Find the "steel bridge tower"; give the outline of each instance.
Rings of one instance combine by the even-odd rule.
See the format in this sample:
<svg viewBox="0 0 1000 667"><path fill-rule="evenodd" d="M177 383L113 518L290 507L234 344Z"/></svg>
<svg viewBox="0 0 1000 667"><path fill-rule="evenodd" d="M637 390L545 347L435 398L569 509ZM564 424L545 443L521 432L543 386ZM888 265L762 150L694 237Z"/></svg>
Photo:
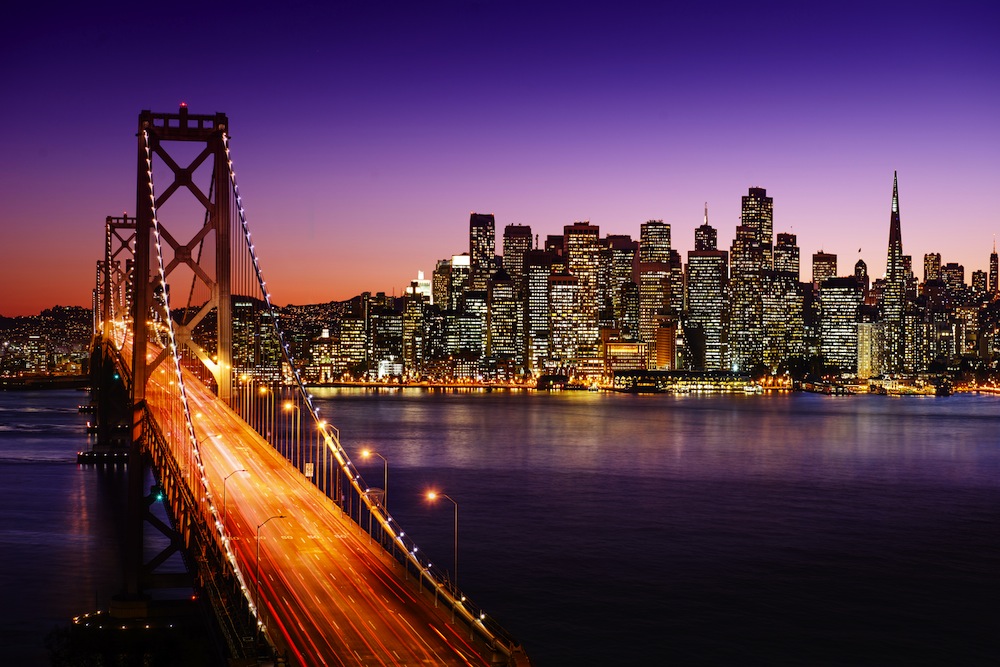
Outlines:
<svg viewBox="0 0 1000 667"><path fill-rule="evenodd" d="M133 346L132 373L132 433L129 454L128 526L126 536L124 603L132 600L141 605L143 584L151 568L143 563L143 524L148 515L144 494L144 418L147 382L159 365L172 357L167 344L154 359L147 352L155 324L170 317L167 306L169 294L168 276L182 267L191 274L192 294L197 284L206 297L193 317L183 322L173 321L174 340L178 348L185 348L198 357L211 374L221 400L230 402L232 386L231 236L233 200L225 141L229 121L225 114L193 115L183 104L177 113L155 113L145 110L139 114L132 325ZM213 312L215 319L214 356L192 341L193 330ZM157 183L158 193L153 190L153 160L167 167L173 180L165 185ZM186 190L191 196L178 203L183 213L175 217L159 213L169 201L168 213L175 213L179 193Z"/></svg>

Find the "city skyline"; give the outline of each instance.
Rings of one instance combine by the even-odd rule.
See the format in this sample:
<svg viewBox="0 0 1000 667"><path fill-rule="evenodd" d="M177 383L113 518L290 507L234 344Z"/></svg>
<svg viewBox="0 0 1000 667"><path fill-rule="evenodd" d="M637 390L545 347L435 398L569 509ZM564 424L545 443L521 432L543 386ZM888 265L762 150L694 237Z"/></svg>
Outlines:
<svg viewBox="0 0 1000 667"><path fill-rule="evenodd" d="M1000 207L994 112L1000 97L995 73L1000 51L987 33L998 10L984 3L858 6L803 10L789 3L668 10L644 3L562 10L559 4L445 2L427 8L334 6L279 13L252 3L219 24L149 17L121 7L77 8L42 18L39 7L19 7L3 32L6 60L12 63L0 132L7 159L0 194L0 280L19 289L4 291L0 315L27 315L54 305L89 305L105 215L135 214L135 123L140 110L172 111L185 101L193 113L225 112L230 118L234 164L266 278L279 305L345 300L363 291L400 294L420 270L429 276L437 260L468 251L467 214L495 213L498 234L507 224L524 224L543 237L579 220L637 239L642 222L660 218L671 225L673 247L686 257L707 202L720 249L730 247L739 218L740 198L750 187L763 187L774 200L774 233L795 233L804 258L800 280L807 280L808 257L821 250L838 255L840 276L863 258L873 278L884 275L892 172L898 171L903 248L919 277L924 253L964 265L967 274L988 268ZM153 45L138 56L127 37L136 33Z"/></svg>

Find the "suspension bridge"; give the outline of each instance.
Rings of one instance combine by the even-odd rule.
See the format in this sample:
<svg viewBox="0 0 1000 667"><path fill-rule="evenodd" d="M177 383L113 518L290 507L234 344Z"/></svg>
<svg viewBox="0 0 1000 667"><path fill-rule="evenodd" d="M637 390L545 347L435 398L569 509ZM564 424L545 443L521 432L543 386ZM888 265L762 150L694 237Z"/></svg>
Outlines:
<svg viewBox="0 0 1000 667"><path fill-rule="evenodd" d="M129 472L124 591L113 600L110 613L121 620L149 615L151 591L192 581L211 605L231 664L281 663L295 665L529 665L529 660L516 640L457 587L453 574L431 562L390 514L384 488L369 488L341 444L338 430L323 419L302 382L262 274L233 167L226 115L192 115L183 104L177 113L140 113L138 130L136 215L106 218L104 258L97 263L97 286L94 292L95 333L91 364L96 441L88 459L126 458ZM168 546L150 558L144 551L144 532L153 529L167 537ZM181 554L189 572L184 577L162 570L173 555ZM150 509L153 496L161 498L169 521L160 520Z"/></svg>

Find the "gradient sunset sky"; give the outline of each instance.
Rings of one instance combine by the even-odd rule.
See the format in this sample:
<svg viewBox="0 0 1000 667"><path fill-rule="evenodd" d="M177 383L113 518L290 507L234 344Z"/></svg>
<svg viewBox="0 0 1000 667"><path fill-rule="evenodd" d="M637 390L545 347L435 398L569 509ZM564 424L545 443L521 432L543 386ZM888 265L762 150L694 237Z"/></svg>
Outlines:
<svg viewBox="0 0 1000 667"><path fill-rule="evenodd" d="M811 253L821 250L838 254L840 275L849 274L860 256L874 278L884 274L893 171L898 169L903 245L921 278L923 253L935 252L972 270L985 270L1000 218L1000 10L995 2L690 3L465 1L308 3L21 3L7 10L0 32L4 91L0 114L2 173L0 180L0 315L30 315L53 305L89 305L106 215L135 214L135 136L139 111L174 112L183 101L193 114L228 114L234 163L262 267L277 305L343 300L365 290L399 294L420 269L429 276L436 261L468 250L469 212L494 212L499 236L506 224L527 224L542 238L577 220L588 220L606 233L639 235L640 223L655 218L671 223L674 247L687 254L706 202L722 248L729 249L739 217L740 197L755 185L774 197L775 232L795 232L802 252L802 280L809 280Z"/></svg>

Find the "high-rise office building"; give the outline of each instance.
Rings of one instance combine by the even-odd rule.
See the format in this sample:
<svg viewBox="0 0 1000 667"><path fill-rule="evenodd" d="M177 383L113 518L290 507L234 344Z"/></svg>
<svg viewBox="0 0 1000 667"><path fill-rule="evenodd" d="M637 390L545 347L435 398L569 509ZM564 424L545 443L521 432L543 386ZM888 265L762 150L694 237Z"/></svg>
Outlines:
<svg viewBox="0 0 1000 667"><path fill-rule="evenodd" d="M703 224L695 230L695 251L713 250L717 250L717 230L709 224L708 215L708 207L706 201L704 212Z"/></svg>
<svg viewBox="0 0 1000 667"><path fill-rule="evenodd" d="M885 279L882 291L880 304L885 325L885 370L892 373L903 372L906 366L906 331L904 314L910 273L905 265L902 245L897 176L894 172L890 219L890 226Z"/></svg>
<svg viewBox="0 0 1000 667"><path fill-rule="evenodd" d="M941 269L942 265L940 253L928 253L924 255L924 269L923 282L926 283L932 280L936 280L941 278Z"/></svg>
<svg viewBox="0 0 1000 667"><path fill-rule="evenodd" d="M470 255L464 254L453 256L450 265L450 280L447 304L448 309L457 311L462 308L464 294L466 290L470 289L471 261Z"/></svg>
<svg viewBox="0 0 1000 667"><path fill-rule="evenodd" d="M821 304L821 353L827 366L836 368L843 373L856 373L858 364L858 316L862 300L861 291L854 276L843 278L829 278L822 282L819 292L819 297Z"/></svg>
<svg viewBox="0 0 1000 667"><path fill-rule="evenodd" d="M598 314L598 305L597 301L600 252L599 227L584 221L565 226L563 235L564 245L563 253L567 270L578 280L579 329L577 333L577 355L584 357L599 357Z"/></svg>
<svg viewBox="0 0 1000 667"><path fill-rule="evenodd" d="M605 256L609 265L607 273L607 286L606 291L617 328L622 329L623 309L623 292L626 285L633 281L635 264L638 252L639 244L628 235L609 235L603 240L606 247ZM635 340L632 338L623 338L623 340Z"/></svg>
<svg viewBox="0 0 1000 667"><path fill-rule="evenodd" d="M863 297L866 301L869 295L870 285L870 278L868 272L866 263L860 259L856 263L854 269L854 276L862 290Z"/></svg>
<svg viewBox="0 0 1000 667"><path fill-rule="evenodd" d="M950 262L941 267L941 278L946 285L950 293L954 295L959 293L966 287L965 280L965 270L963 265L954 262Z"/></svg>
<svg viewBox="0 0 1000 667"><path fill-rule="evenodd" d="M524 284L524 261L526 254L533 248L533 239L530 226L512 224L505 227L503 237L503 249L502 266L516 286L520 289Z"/></svg>
<svg viewBox="0 0 1000 667"><path fill-rule="evenodd" d="M525 338L523 334L524 314L520 288L503 268L493 275L489 284L487 320L487 337L486 354L494 360L509 362L518 369L523 368L525 361Z"/></svg>
<svg viewBox="0 0 1000 667"><path fill-rule="evenodd" d="M485 291L487 287L487 282L494 269L496 258L496 243L495 218L493 214L471 213L470 218L470 276L471 284L470 289Z"/></svg>
<svg viewBox="0 0 1000 667"><path fill-rule="evenodd" d="M526 284L526 361L530 370L539 371L548 355L549 323L549 280L556 255L550 251L536 250L529 251L525 258Z"/></svg>
<svg viewBox="0 0 1000 667"><path fill-rule="evenodd" d="M774 270L764 272L764 281L762 317L763 341L763 363L774 373L792 356L805 356L804 300L799 279L800 268L799 263L800 252L795 234L781 233L777 235L777 243L774 247Z"/></svg>
<svg viewBox="0 0 1000 667"><path fill-rule="evenodd" d="M582 316L579 304L581 290L578 277L567 272L549 275L549 360L561 367L575 365L578 358L578 345Z"/></svg>
<svg viewBox="0 0 1000 667"><path fill-rule="evenodd" d="M656 262L669 262L671 247L671 230L670 225L662 220L650 220L640 225L639 261L643 263Z"/></svg>
<svg viewBox="0 0 1000 667"><path fill-rule="evenodd" d="M741 225L753 231L753 235L759 243L762 256L762 269L769 270L773 267L773 198L767 196L765 188L750 187L747 195L742 197L741 220Z"/></svg>
<svg viewBox="0 0 1000 667"><path fill-rule="evenodd" d="M989 283L988 287L990 294L996 294L1000 285L998 285L998 280L1000 280L1000 263L998 263L998 255L996 249L995 238L994 240L993 249L990 255L989 264Z"/></svg>
<svg viewBox="0 0 1000 667"><path fill-rule="evenodd" d="M715 230L708 226L707 221L696 232L696 249L688 252L686 272L686 305L684 321L684 331L693 370L723 370L727 355L727 320L728 252L708 247L710 243L698 241L699 233L703 241L715 238Z"/></svg>
<svg viewBox="0 0 1000 667"><path fill-rule="evenodd" d="M777 236L777 242L774 249L774 271L789 274L793 277L795 281L799 281L800 267L800 250L797 244L797 238L795 234L787 233L779 233Z"/></svg>
<svg viewBox="0 0 1000 667"><path fill-rule="evenodd" d="M979 295L987 294L987 275L985 271L977 270L972 273L972 287L974 292Z"/></svg>
<svg viewBox="0 0 1000 667"><path fill-rule="evenodd" d="M730 357L728 365L731 370L745 371L763 363L764 250L760 244L758 231L753 228L741 225L737 229L729 254L730 262L729 301L730 305L729 352Z"/></svg>
<svg viewBox="0 0 1000 667"><path fill-rule="evenodd" d="M827 253L822 250L813 254L812 259L812 279L814 290L819 290L822 282L830 278L837 277L837 255L832 253Z"/></svg>
<svg viewBox="0 0 1000 667"><path fill-rule="evenodd" d="M649 351L648 358L651 363L656 363L656 340L657 332L664 317L668 315L670 303L670 285L671 267L669 262L652 262L646 263L640 262L638 266L639 318L639 328L640 340L646 343Z"/></svg>

